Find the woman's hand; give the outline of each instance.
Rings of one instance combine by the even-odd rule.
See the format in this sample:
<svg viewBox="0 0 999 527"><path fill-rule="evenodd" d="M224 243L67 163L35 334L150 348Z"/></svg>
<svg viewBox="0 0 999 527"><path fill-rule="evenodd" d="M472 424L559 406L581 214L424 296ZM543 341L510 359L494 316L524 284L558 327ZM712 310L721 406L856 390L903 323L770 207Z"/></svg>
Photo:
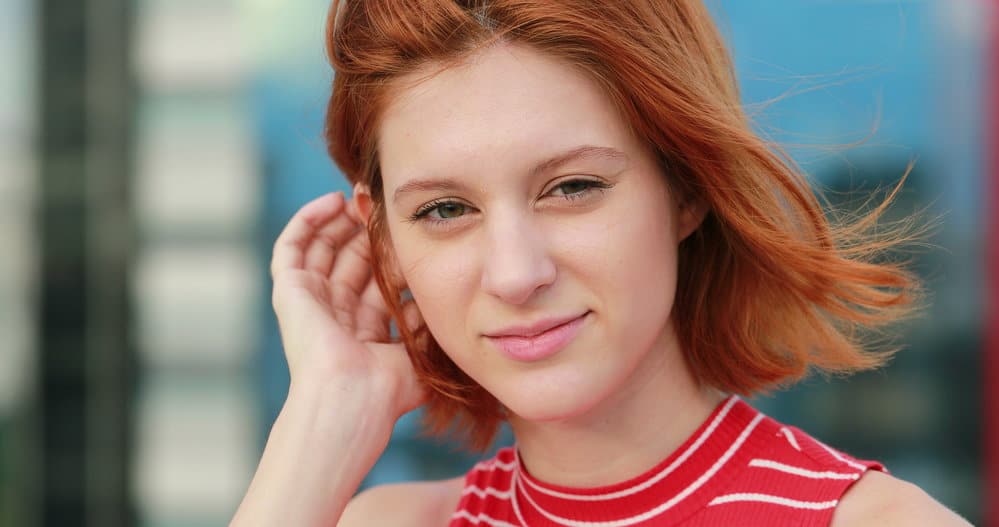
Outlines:
<svg viewBox="0 0 999 527"><path fill-rule="evenodd" d="M273 302L291 375L291 387L283 408L273 426L254 478L230 525L242 527L280 525L335 525L347 504L388 443L396 419L420 405L425 397L403 345L389 343L390 316L373 276L368 236L356 206L347 203L341 193L332 193L308 203L294 215L275 243L271 271L274 283ZM404 306L405 322L414 328L421 322L414 302Z"/></svg>
<svg viewBox="0 0 999 527"><path fill-rule="evenodd" d="M390 314L372 273L370 245L366 229L354 202L346 202L343 195L338 192L325 195L303 206L291 219L275 243L271 268L274 285L272 301L278 320L291 377L292 389L303 383L322 385L331 382L349 381L356 389L372 391L371 397L387 397L393 420L420 405L424 397L403 344L390 343ZM409 301L403 308L409 327L415 327L421 322L415 303Z"/></svg>

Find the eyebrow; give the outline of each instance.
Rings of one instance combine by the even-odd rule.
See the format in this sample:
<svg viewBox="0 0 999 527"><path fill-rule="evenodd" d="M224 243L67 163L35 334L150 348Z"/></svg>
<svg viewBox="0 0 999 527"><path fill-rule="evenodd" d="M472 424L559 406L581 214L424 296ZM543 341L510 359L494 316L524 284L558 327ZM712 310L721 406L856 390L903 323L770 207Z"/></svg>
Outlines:
<svg viewBox="0 0 999 527"><path fill-rule="evenodd" d="M542 173L554 170L572 161L583 159L596 159L625 160L629 157L623 152L611 147L583 145L551 157L535 165L530 171L532 177ZM441 178L439 179L418 179L409 181L398 188L393 195L393 200L397 202L403 194L412 192L427 191L467 191L469 186L453 179Z"/></svg>

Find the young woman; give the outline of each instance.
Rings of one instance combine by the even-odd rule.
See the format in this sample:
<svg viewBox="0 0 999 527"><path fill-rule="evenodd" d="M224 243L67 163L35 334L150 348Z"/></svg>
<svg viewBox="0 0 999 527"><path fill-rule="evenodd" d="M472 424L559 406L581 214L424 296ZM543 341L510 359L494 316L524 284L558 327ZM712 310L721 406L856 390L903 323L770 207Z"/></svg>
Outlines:
<svg viewBox="0 0 999 527"><path fill-rule="evenodd" d="M334 3L329 19L328 51L336 71L326 130L331 155L355 187L352 202L337 193L318 198L297 212L275 244L272 264L274 304L292 377L289 394L233 525L358 526L589 526L967 525L912 484L895 479L877 462L857 460L758 412L737 396L797 381L811 369L842 373L877 367L887 354L863 349L861 331L897 320L913 311L920 287L906 270L877 256L905 239L906 233L865 235L889 201L855 224L831 225L802 174L750 129L723 44L700 0L559 0L357 0ZM431 431L462 433L472 447L485 448L505 420L517 443L455 479L384 486L351 497L386 446L396 419L423 405Z"/></svg>

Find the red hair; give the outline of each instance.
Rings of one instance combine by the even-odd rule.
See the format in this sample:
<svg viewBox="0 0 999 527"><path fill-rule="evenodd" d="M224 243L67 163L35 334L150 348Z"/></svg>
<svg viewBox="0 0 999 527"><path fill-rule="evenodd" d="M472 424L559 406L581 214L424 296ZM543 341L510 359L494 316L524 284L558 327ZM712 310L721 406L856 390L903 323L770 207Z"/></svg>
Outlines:
<svg viewBox="0 0 999 527"><path fill-rule="evenodd" d="M847 373L881 366L895 348L873 349L863 341L868 332L914 313L922 292L918 279L901 263L883 259L886 251L916 238L908 221L873 234L871 230L901 188L905 175L880 204L854 222L832 223L803 174L778 148L755 135L742 108L731 60L711 17L700 0L634 0L623 2L592 0L334 0L327 23L328 54L336 72L326 118L327 150L351 183L364 183L371 189L374 205L369 225L376 279L389 305L416 371L431 393L425 414L429 431L439 434L456 425L475 449L488 447L502 418L499 402L450 360L424 326L411 332L402 324L400 290L388 279L390 256L377 148L379 116L393 96L394 80L429 63L446 67L497 41L525 46L580 67L599 83L636 133L656 149L668 184L685 195L703 201L710 209L700 227L680 244L677 294L672 313L687 363L698 381L727 392L748 394L801 380L812 368L831 373Z"/></svg>

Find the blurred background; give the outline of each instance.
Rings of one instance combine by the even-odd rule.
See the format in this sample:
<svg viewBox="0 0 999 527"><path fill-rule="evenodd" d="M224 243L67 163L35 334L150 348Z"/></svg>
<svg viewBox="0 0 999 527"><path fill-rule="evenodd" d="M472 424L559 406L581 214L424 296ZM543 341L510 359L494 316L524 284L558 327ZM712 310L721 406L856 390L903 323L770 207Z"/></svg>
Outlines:
<svg viewBox="0 0 999 527"><path fill-rule="evenodd" d="M296 208L320 193L349 189L325 154L320 128L332 74L322 54L326 0L220 0L4 0L0 5L0 399L0 527L73 526L193 527L226 524L245 490L289 382L269 298L268 259L272 241ZM710 3L733 50L744 93L761 132L784 144L817 184L834 190L871 189L895 182L911 159L918 162L894 214L902 215L924 207L945 215L931 248L917 253L916 268L930 285L932 305L926 316L902 327L906 349L884 370L847 379L817 379L753 402L763 410L859 457L882 460L895 475L915 482L977 525L985 524L997 489L986 484L986 421L984 330L986 273L987 111L999 84L987 89L991 22L998 16L985 0L773 0L765 2L718 1ZM421 438L416 414L405 417L366 485L407 479L449 477L465 471L475 458L452 445Z"/></svg>

